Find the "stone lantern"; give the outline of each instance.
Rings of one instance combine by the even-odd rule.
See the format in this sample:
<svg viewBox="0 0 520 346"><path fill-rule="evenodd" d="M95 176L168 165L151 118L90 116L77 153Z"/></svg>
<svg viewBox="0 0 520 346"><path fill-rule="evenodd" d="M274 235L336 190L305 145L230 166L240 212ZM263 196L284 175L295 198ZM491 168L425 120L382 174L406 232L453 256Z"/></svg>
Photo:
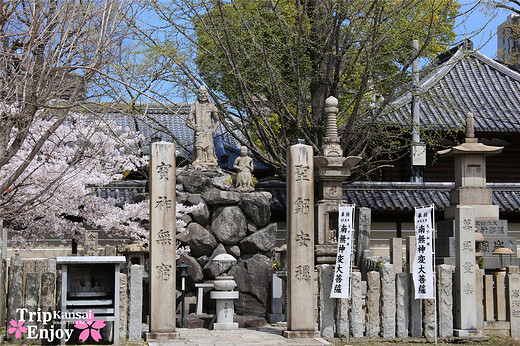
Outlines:
<svg viewBox="0 0 520 346"><path fill-rule="evenodd" d="M232 290L237 286L233 276L225 275L220 275L215 278L214 285L215 290L210 292L210 298L216 300L216 321L213 325L213 329L218 330L225 330L238 329L238 323L233 323L234 309L234 300L239 298L239 292ZM236 259L232 256L228 254L221 254L212 259L218 263L220 267L227 262L235 263Z"/></svg>

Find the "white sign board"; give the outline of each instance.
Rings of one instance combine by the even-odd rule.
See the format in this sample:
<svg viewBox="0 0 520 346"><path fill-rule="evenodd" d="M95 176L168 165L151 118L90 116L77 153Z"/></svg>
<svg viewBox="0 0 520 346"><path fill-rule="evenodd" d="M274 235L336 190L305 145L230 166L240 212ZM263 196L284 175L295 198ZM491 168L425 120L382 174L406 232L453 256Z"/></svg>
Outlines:
<svg viewBox="0 0 520 346"><path fill-rule="evenodd" d="M434 251L433 246L434 242L433 235L433 215L434 207L430 205L429 207L415 208L415 216L414 220L415 224L416 250L412 270L415 290L415 299L431 299L435 298L434 286L433 253Z"/></svg>
<svg viewBox="0 0 520 346"><path fill-rule="evenodd" d="M339 211L338 234L337 240L338 246L335 270L330 298L349 298L350 294L350 279L352 246L353 222L355 206L353 205L340 205L338 209Z"/></svg>

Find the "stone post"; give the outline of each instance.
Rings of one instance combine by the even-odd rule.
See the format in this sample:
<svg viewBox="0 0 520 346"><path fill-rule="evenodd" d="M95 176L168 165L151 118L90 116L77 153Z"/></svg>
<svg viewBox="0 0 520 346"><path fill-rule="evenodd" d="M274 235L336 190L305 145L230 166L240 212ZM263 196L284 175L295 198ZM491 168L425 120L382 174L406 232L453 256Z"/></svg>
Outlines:
<svg viewBox="0 0 520 346"><path fill-rule="evenodd" d="M38 273L34 272L31 272L26 274L25 287L24 308L26 308L29 312L33 312L37 311L39 299L40 279ZM25 326L37 326L37 322L33 321L27 320Z"/></svg>
<svg viewBox="0 0 520 346"><path fill-rule="evenodd" d="M389 242L390 248L390 255L391 263L393 264L394 268L396 274L402 272L403 261L402 260L402 239L400 238L390 238Z"/></svg>
<svg viewBox="0 0 520 346"><path fill-rule="evenodd" d="M398 273L396 276L396 318L397 328L396 333L398 338L408 337L408 329L410 316L409 295L409 275L406 273Z"/></svg>
<svg viewBox="0 0 520 346"><path fill-rule="evenodd" d="M98 240L99 236L98 232L87 231L86 233L85 231L84 251L84 255L87 256L97 256L98 254Z"/></svg>
<svg viewBox="0 0 520 346"><path fill-rule="evenodd" d="M381 328L381 337L391 339L395 338L396 325L395 321L396 317L395 284L395 274L393 264L385 263L380 267L381 279L381 319L382 323Z"/></svg>
<svg viewBox="0 0 520 346"><path fill-rule="evenodd" d="M350 327L349 318L348 314L349 314L349 299L337 299L336 308L336 333L338 337L347 337L349 333Z"/></svg>
<svg viewBox="0 0 520 346"><path fill-rule="evenodd" d="M176 206L175 146L173 143L157 142L151 144L150 175L150 332L146 336L147 341L170 340L177 338L175 319L176 305L176 224L175 214Z"/></svg>
<svg viewBox="0 0 520 346"><path fill-rule="evenodd" d="M319 328L322 337L329 338L334 338L335 317L334 313L335 307L335 300L329 298L334 279L334 266L327 264L323 264L318 267L319 295Z"/></svg>
<svg viewBox="0 0 520 346"><path fill-rule="evenodd" d="M438 316L438 335L441 337L449 337L453 335L453 285L452 281L453 275L453 270L451 265L439 265L437 268L437 282Z"/></svg>
<svg viewBox="0 0 520 346"><path fill-rule="evenodd" d="M42 274L41 280L40 299L40 304L39 302L40 307L43 312L53 312L56 308L56 295L55 297L56 274L52 272L47 272Z"/></svg>
<svg viewBox="0 0 520 346"><path fill-rule="evenodd" d="M307 145L299 144L290 147L287 159L287 192L288 270L287 275L288 285L287 324L288 330L283 332L285 337L313 337L315 333L315 325L316 319L313 305L315 300L314 291L314 181L313 148Z"/></svg>
<svg viewBox="0 0 520 346"><path fill-rule="evenodd" d="M141 340L142 326L142 310L143 302L142 298L143 286L142 282L143 280L143 269L142 265L130 265L129 290L129 318L128 329L129 341L137 341Z"/></svg>
<svg viewBox="0 0 520 346"><path fill-rule="evenodd" d="M7 306L7 318L10 322L11 319L19 320L16 316L16 309L23 308L22 293L23 286L22 283L22 260L18 255L11 258L9 269L8 280L8 293L9 291Z"/></svg>
<svg viewBox="0 0 520 346"><path fill-rule="evenodd" d="M476 268L476 285L477 307L477 328L483 328L484 324L484 308L483 291L484 287L483 278L483 273L484 269Z"/></svg>
<svg viewBox="0 0 520 346"><path fill-rule="evenodd" d="M362 312L362 297L361 276L361 272L353 272L351 278L351 288L350 311L350 324L353 338L363 338L363 321L364 321Z"/></svg>
<svg viewBox="0 0 520 346"><path fill-rule="evenodd" d="M520 338L520 274L516 273L509 273L507 276L507 288L509 308L508 311L509 316L511 337L516 338Z"/></svg>
<svg viewBox="0 0 520 346"><path fill-rule="evenodd" d="M361 269L361 263L363 256L363 250L370 250L370 240L371 218L371 208L361 207L363 208L357 208L357 211L355 221L356 238L356 246L355 261L357 267Z"/></svg>
<svg viewBox="0 0 520 346"><path fill-rule="evenodd" d="M7 230L3 228L3 221L4 220L0 219L0 320L3 321L5 320L6 295L5 287L6 287L5 281L6 279L6 266L7 244Z"/></svg>
<svg viewBox="0 0 520 346"><path fill-rule="evenodd" d="M119 328L119 338L122 340L126 340L128 336L128 276L124 272L119 274L120 279L120 283L119 290L120 290L119 297L120 304L119 305L119 321L120 319Z"/></svg>
<svg viewBox="0 0 520 346"><path fill-rule="evenodd" d="M495 282L496 280L494 295L495 293L495 305L496 317L497 321L506 321L506 299L505 301L506 296L505 292L506 274L505 272L497 272L495 275Z"/></svg>
<svg viewBox="0 0 520 346"><path fill-rule="evenodd" d="M376 271L370 271L367 275L367 317L366 315L367 324L366 333L368 338L376 338L379 336L380 326L380 293L381 289L380 282L380 273Z"/></svg>
<svg viewBox="0 0 520 346"><path fill-rule="evenodd" d="M423 316L424 336L429 343L435 340L435 299L423 299L423 309L424 313Z"/></svg>
<svg viewBox="0 0 520 346"><path fill-rule="evenodd" d="M455 238L456 258L455 281L456 285L455 290L457 296L455 309L454 330L454 335L462 337L467 336L480 336L481 332L477 330L476 302L477 303L476 291L475 236L475 216L473 207L457 206L455 213Z"/></svg>
<svg viewBox="0 0 520 346"><path fill-rule="evenodd" d="M409 279L410 314L410 333L412 337L422 337L423 333L422 322L422 304L420 299L415 299L415 290L412 275L409 275ZM407 236L406 239L406 266L408 274L412 274L412 269L413 263L415 256L415 252L416 240L415 236Z"/></svg>
<svg viewBox="0 0 520 346"><path fill-rule="evenodd" d="M494 284L493 275L489 274L490 275L484 275L484 318L485 321L495 321L494 304Z"/></svg>
<svg viewBox="0 0 520 346"><path fill-rule="evenodd" d="M276 274L272 274L271 291L271 312L269 315L269 323L271 324L276 323L281 321L285 321L285 314L283 314L283 280ZM197 298L199 298L199 295L202 301L202 294L203 296L202 286L199 289L199 294ZM200 308L200 312L197 310L197 314L202 313L202 305ZM197 300L197 307L198 309L199 303Z"/></svg>

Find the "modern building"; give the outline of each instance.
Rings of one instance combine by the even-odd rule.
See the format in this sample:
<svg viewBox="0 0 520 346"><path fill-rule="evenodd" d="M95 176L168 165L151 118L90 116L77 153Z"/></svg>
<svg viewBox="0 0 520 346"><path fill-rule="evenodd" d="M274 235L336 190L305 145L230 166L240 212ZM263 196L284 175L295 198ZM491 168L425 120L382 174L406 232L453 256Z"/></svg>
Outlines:
<svg viewBox="0 0 520 346"><path fill-rule="evenodd" d="M515 14L510 14L505 22L498 26L497 31L497 59L515 68L520 68L520 14L513 13Z"/></svg>

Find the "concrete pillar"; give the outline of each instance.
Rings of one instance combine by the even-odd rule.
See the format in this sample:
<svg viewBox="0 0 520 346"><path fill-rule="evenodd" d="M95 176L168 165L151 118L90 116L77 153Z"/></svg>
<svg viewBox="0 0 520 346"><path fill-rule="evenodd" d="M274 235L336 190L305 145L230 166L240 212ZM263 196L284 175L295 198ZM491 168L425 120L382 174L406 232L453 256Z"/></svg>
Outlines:
<svg viewBox="0 0 520 346"><path fill-rule="evenodd" d="M143 295L143 265L130 265L129 290L129 312L128 331L129 341L137 341L141 340L142 328L142 317Z"/></svg>
<svg viewBox="0 0 520 346"><path fill-rule="evenodd" d="M176 305L176 226L175 212L176 208L175 173L175 144L163 142L151 143L150 176L150 332L146 336L147 341L170 340L177 338L175 319Z"/></svg>
<svg viewBox="0 0 520 346"><path fill-rule="evenodd" d="M437 301L438 309L438 335L441 337L449 337L453 335L453 279L453 267L449 265L439 265L437 268L437 295L438 303Z"/></svg>
<svg viewBox="0 0 520 346"><path fill-rule="evenodd" d="M380 279L380 273L376 271L372 271L367 273L367 322L366 333L368 338L376 338L379 336L380 328L380 294L381 290Z"/></svg>
<svg viewBox="0 0 520 346"><path fill-rule="evenodd" d="M285 337L297 337L314 335L316 318L313 306L315 300L313 287L314 283L314 184L313 147L306 145L298 144L290 147L287 160L287 195L288 263L287 279L288 283L287 326L288 330L283 333ZM298 208L303 203L308 204L310 208Z"/></svg>
<svg viewBox="0 0 520 346"><path fill-rule="evenodd" d="M390 256L391 262L394 266L395 273L401 273L402 271L403 264L402 257L402 238L390 238L389 242L390 250Z"/></svg>
<svg viewBox="0 0 520 346"><path fill-rule="evenodd" d="M409 334L408 331L410 315L410 308L409 301L410 303L409 292L409 275L406 273L398 273L396 276L396 328L397 326L396 334L398 338L408 337Z"/></svg>
<svg viewBox="0 0 520 346"><path fill-rule="evenodd" d="M350 312L350 323L352 335L355 338L363 338L363 324L364 318L362 308L362 299L361 276L361 272L353 272L351 279L351 289Z"/></svg>
<svg viewBox="0 0 520 346"><path fill-rule="evenodd" d="M470 207L461 207L457 206L455 210L455 237L456 259L455 279L457 300L456 300L454 326L454 335L463 337L468 336L478 336L482 333L477 330L476 305L477 298L476 293L475 235L475 218L474 209Z"/></svg>
<svg viewBox="0 0 520 346"><path fill-rule="evenodd" d="M508 311L509 316L511 337L516 338L520 338L520 274L516 273L511 273L507 275L507 289L509 306Z"/></svg>
<svg viewBox="0 0 520 346"><path fill-rule="evenodd" d="M380 266L381 280L381 337L391 339L395 338L396 326L396 320L395 274L393 265L387 263Z"/></svg>

